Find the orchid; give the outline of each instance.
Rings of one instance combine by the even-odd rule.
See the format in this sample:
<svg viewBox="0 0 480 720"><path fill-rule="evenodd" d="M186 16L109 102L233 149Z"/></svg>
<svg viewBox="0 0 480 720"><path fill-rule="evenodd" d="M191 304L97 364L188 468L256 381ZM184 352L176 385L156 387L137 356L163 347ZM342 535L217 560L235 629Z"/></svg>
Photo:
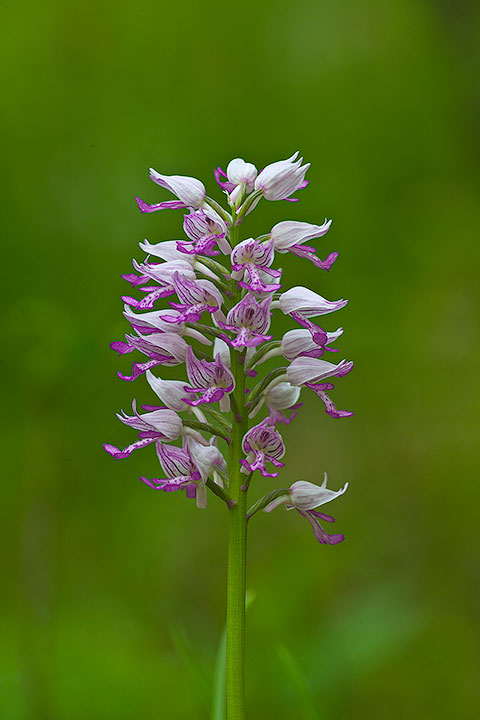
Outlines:
<svg viewBox="0 0 480 720"><path fill-rule="evenodd" d="M227 696L228 720L245 720L244 673L245 547L248 521L261 509L268 513L280 505L295 510L311 524L318 542L332 546L344 540L343 534L329 535L320 523L334 521L316 508L344 494L347 484L338 492L326 488L326 478L321 486L303 480L294 482L288 489L271 489L272 478L293 472L284 463L288 448L278 428L288 437L289 427L302 406L301 395L309 390L321 400L329 417L341 420L354 414L350 411L338 410L328 393L335 388L330 379L344 377L353 369L351 361L328 362L344 329L323 327L314 320L344 308L348 300L329 300L305 286L281 288L284 276L277 262L280 255L287 253L310 260L319 271L329 271L339 256L335 250L320 260L310 242L324 237L331 228L331 219L316 224L283 219L264 235L239 237L245 220L262 201L297 201L293 194L309 185L305 178L309 165L296 153L287 159L271 163L258 172L255 164L236 157L213 174L225 197L225 207L207 194L204 184L194 177L162 174L150 169L150 179L176 198L149 204L136 197L140 211L147 214L166 209L183 211L184 239L139 243L145 258L133 261L133 271L121 276L133 289L123 297L123 314L132 330L110 344L120 357L136 352L144 356L128 373L122 367L117 376L131 383L143 375L157 400L138 411L134 400L132 415L117 413L119 421L138 432L138 438L123 449L109 443L103 447L115 459L127 459L134 451L154 444L161 469L157 478L139 477L148 488L168 492L181 490L203 510L212 494L227 506L229 521L229 542L227 596ZM248 509L247 496L260 483L267 483L267 492ZM272 321L275 314L291 324L281 337L274 335ZM175 379L165 376L162 366L175 369Z"/></svg>
<svg viewBox="0 0 480 720"><path fill-rule="evenodd" d="M327 476L325 472L323 484L319 486L309 482L299 481L293 483L287 494L279 496L267 504L263 510L268 513L282 504L286 505L287 510L295 509L299 514L307 519L313 528L315 536L319 543L333 545L344 540L344 536L340 534L329 535L320 524L320 519L329 522L334 522L334 518L314 509L342 495L348 489L348 483L338 491L332 491L327 488Z"/></svg>

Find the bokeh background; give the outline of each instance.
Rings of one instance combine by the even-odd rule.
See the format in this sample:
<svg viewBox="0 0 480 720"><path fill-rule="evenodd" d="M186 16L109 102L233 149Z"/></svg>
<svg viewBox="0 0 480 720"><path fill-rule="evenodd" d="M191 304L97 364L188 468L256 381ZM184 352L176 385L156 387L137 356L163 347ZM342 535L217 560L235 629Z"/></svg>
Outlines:
<svg viewBox="0 0 480 720"><path fill-rule="evenodd" d="M434 719L479 717L478 414L479 145L479 5L473 0L326 0L215 2L30 2L3 7L1 55L3 143L2 360L3 512L0 717L6 720L202 720L210 717L214 662L224 622L225 512L214 497L202 513L180 494L153 493L137 479L155 473L156 459L148 450L117 463L102 451L102 442L128 443L133 435L116 421L114 411L149 396L142 378L133 386L115 378L120 362L107 345L126 331L120 296L127 289L121 279L144 236L152 242L180 236L181 212L141 216L133 202L134 193L153 203L167 195L148 181L147 169L202 177L217 200L212 168L240 155L262 167L299 149L312 166L299 204L263 203L249 221L248 233L265 232L279 219L335 220L320 252L340 251L340 257L329 275L292 256L282 262L287 285L306 284L330 298L349 297L349 307L326 320L329 330L343 324L342 355L356 362L356 371L336 385L338 406L357 411L352 420L331 421L311 394L296 422L286 429L287 464L279 482L317 481L327 469L333 489L350 482L350 490L331 509L347 541L331 549L317 545L307 523L282 509L251 522L248 587L255 598L248 611L248 699L251 720ZM251 496L274 487L274 481L257 480Z"/></svg>

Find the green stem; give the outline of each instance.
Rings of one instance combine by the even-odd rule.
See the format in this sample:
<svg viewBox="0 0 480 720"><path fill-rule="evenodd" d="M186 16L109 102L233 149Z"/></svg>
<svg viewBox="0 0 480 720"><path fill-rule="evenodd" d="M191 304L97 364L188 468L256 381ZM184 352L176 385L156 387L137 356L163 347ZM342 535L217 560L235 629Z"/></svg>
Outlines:
<svg viewBox="0 0 480 720"><path fill-rule="evenodd" d="M245 390L244 355L233 349L231 353L231 370L236 382L234 393L236 414L233 420L229 450L229 493L235 504L229 510L227 577L226 668L227 712L227 720L246 720L245 698L245 605L246 583L247 491L241 487L245 479L239 461L243 457L242 440L247 428L247 417L245 409ZM234 215L231 233L232 246L235 244L237 233ZM232 280L232 290L238 292Z"/></svg>

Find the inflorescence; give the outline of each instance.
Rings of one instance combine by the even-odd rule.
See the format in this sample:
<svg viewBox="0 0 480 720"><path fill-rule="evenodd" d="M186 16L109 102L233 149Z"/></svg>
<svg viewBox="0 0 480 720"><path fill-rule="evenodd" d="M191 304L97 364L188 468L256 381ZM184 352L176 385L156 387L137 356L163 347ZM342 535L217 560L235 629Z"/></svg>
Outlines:
<svg viewBox="0 0 480 720"><path fill-rule="evenodd" d="M134 450L154 444L164 477L140 479L151 488L166 491L184 490L202 508L206 507L208 488L230 506L235 504L229 493L229 468L220 448L229 443L233 422L247 428L242 441L243 457L235 458L245 476L244 489L248 489L253 473L258 470L264 477L277 477L286 450L278 427L291 422L297 414L302 388L312 390L321 400L331 418L349 417L354 413L337 409L328 392L335 388L330 380L350 373L353 363L342 360L337 365L324 359L344 330L325 331L311 319L342 309L347 300L329 301L307 287L297 286L282 292L282 270L274 268L277 253L291 253L311 261L316 267L328 271L337 259L337 251L320 260L313 246L305 244L325 235L332 225L330 220L318 225L294 221L278 222L267 235L237 241L240 224L262 199L296 201L291 195L308 184L304 177L309 167L296 152L291 158L270 164L258 173L254 165L238 158L229 162L225 173L219 166L214 176L227 197L228 210L206 195L204 184L193 177L162 175L151 168L150 178L177 198L151 205L136 197L141 212L150 213L164 209L184 209L183 228L186 239L139 244L146 255L144 262L133 261L134 271L122 277L142 294L141 300L129 295L123 296L125 316L133 331L110 346L120 354L141 353L147 360L133 363L131 374L117 373L121 379L131 382L143 374L161 404L143 406L140 413L134 400L132 414L117 413L118 420L138 431L138 439L123 449L105 443L104 448L114 458L127 458ZM318 542L333 545L343 540L343 534L328 535L319 521L333 522L333 518L314 509L344 493L348 485L336 492L326 488L327 476L321 486L305 481L294 482L290 488L271 491L248 511L249 518L259 510L268 512L283 504L299 513L311 523ZM278 340L269 332L274 311L285 314L297 325ZM186 380L161 379L158 366L185 366ZM235 399L236 372L242 372L242 386L248 381L243 404ZM280 364L260 378L258 372L261 364L274 358ZM157 306L169 298L162 309Z"/></svg>

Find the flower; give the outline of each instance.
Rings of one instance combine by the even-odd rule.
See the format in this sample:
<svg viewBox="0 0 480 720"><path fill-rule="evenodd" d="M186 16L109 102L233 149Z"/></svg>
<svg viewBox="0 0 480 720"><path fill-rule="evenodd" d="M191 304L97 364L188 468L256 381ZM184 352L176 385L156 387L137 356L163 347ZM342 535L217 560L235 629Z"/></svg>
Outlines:
<svg viewBox="0 0 480 720"><path fill-rule="evenodd" d="M291 361L300 356L318 358L322 356L325 350L334 351L326 346L336 340L343 332L342 328L336 329L338 330L329 334L317 326L313 326L317 329L312 338L312 332L307 329L297 329L291 330L283 335L281 343L281 351L283 355L287 360Z"/></svg>
<svg viewBox="0 0 480 720"><path fill-rule="evenodd" d="M172 192L179 200L162 202L150 205L137 197L135 198L142 213L149 213L164 209L176 209L190 207L195 208L200 206L203 202L206 195L206 191L204 185L198 180L194 178L186 176L170 175L162 175L150 167L150 177L154 182Z"/></svg>
<svg viewBox="0 0 480 720"><path fill-rule="evenodd" d="M174 274L180 275L186 279L194 280L196 276L190 264L184 261L171 260L163 263L153 264L133 262L134 267L142 274L138 275L133 273L121 276L134 286L140 286L142 292L147 293L145 297L140 301L135 298L128 296L122 296L123 301L127 304L137 309L153 309L156 301L174 294L175 288L173 281ZM159 286L145 285L151 280L154 280Z"/></svg>
<svg viewBox="0 0 480 720"><path fill-rule="evenodd" d="M169 302L170 306L179 311L179 315L165 315L164 318L167 322L177 323L186 322L194 322L198 321L204 312L215 313L219 310L223 300L221 294L213 284L207 280L201 280L191 281L178 273L174 273L172 284L180 302L180 303Z"/></svg>
<svg viewBox="0 0 480 720"><path fill-rule="evenodd" d="M149 369L146 373L146 377L148 384L166 407L177 412L182 412L188 410L188 405L185 401L185 382L177 380L164 380L155 376Z"/></svg>
<svg viewBox="0 0 480 720"><path fill-rule="evenodd" d="M264 477L277 477L279 472L269 473L266 469L266 461L271 462L275 467L279 468L285 465L279 461L285 452L285 447L282 439L279 433L275 430L274 426L263 422L251 428L244 436L242 443L242 449L247 455L246 459L241 459L242 471L246 473L253 472L258 469Z"/></svg>
<svg viewBox="0 0 480 720"><path fill-rule="evenodd" d="M182 253L189 255L200 254L208 256L220 255L219 251L214 249L218 241L224 239L226 234L226 228L225 224L219 217L217 222L211 220L201 208L197 210L191 209L189 214L184 216L183 228L190 241L177 241L177 249Z"/></svg>
<svg viewBox="0 0 480 720"><path fill-rule="evenodd" d="M277 223L271 230L270 236L274 243L275 249L281 253L291 252L297 256L304 257L312 261L316 267L329 270L339 255L336 251L332 253L323 261L316 257L316 249L312 247L304 245L306 241L321 237L327 233L333 221L325 219L324 225L314 225L306 222L284 221Z"/></svg>
<svg viewBox="0 0 480 720"><path fill-rule="evenodd" d="M247 192L251 192L254 187L255 180L257 176L257 169L252 163L248 163L240 158L236 158L228 163L226 174L220 166L214 171L215 177L220 187L227 192L230 193L239 185L243 184ZM220 180L222 177L227 178L227 181Z"/></svg>
<svg viewBox="0 0 480 720"><path fill-rule="evenodd" d="M268 423L272 425L281 424L290 424L297 414L297 410L302 406L302 403L298 403L301 389L292 385L288 382L281 382L267 390L263 397L265 405L269 411ZM281 411L289 409L294 411L289 418Z"/></svg>
<svg viewBox="0 0 480 720"><path fill-rule="evenodd" d="M105 451L117 459L122 459L127 457L135 450L149 445L158 440L166 440L171 441L177 439L184 431L183 425L181 419L176 412L166 408L158 408L154 411L138 414L135 399L132 404L133 416L126 415L123 411L117 414L117 418L125 424L135 429L139 430L139 439L132 444L121 450L114 446L109 444L104 444Z"/></svg>
<svg viewBox="0 0 480 720"><path fill-rule="evenodd" d="M332 220L319 224L290 220L274 223L269 233L246 238L240 233L243 222L262 199L295 201L294 193L308 184L305 178L309 166L297 152L288 159L269 164L258 173L256 166L238 157L213 172L226 197L226 208L207 195L203 182L190 176L164 175L150 169L150 179L174 195L171 200L150 205L137 197L140 211L148 213L167 208L182 208L184 238L152 243L145 239L139 246L146 254L144 261L133 260L133 271L122 276L132 287L132 296L123 295L123 314L133 330L110 345L120 355L141 352L143 362L134 362L130 376L118 373L120 378L130 382L144 374L150 389L158 399L138 412L133 400L133 414L118 413L120 421L139 432L136 441L122 449L106 443L105 450L115 458L125 458L138 448L155 444L163 474L160 479L141 478L150 487L167 491L182 489L202 507L206 506L208 488L231 508L239 504L239 491L247 491L256 469L265 477L278 477L286 447L276 427L289 424L296 416L303 387L316 393L331 418L345 418L354 413L337 409L330 396L333 378L346 376L353 364L345 359L335 364L324 360L327 352L339 352L332 345L344 333L342 328L332 331L315 323L315 318L343 309L348 300L329 301L310 288L298 285L282 292L282 275L274 255L288 253L309 259L316 268L330 270L339 255L334 251L321 260L311 242L328 234ZM321 487L300 480L288 490L274 490L249 509L248 518L264 507L267 513L280 504L296 510L311 523L318 541L333 544L343 539L342 535L327 535L319 520L333 521L314 508L340 495L326 488L326 479ZM271 333L272 311L277 308L285 315L280 324L289 323L280 337ZM215 441L229 443L230 479L225 460ZM180 374L170 377L162 370L153 371L156 366L176 367ZM238 488L238 469L249 478ZM241 426L242 446L235 440Z"/></svg>
<svg viewBox="0 0 480 720"><path fill-rule="evenodd" d="M123 315L136 331L140 334L164 332L174 333L183 336L191 337L206 345L211 345L211 341L200 332L198 330L186 327L185 323L181 322L174 323L166 321L163 316L167 315L177 317L181 314L178 310L164 309L137 314L133 312L127 304L125 304Z"/></svg>
<svg viewBox="0 0 480 720"><path fill-rule="evenodd" d="M197 467L192 458L188 444L181 448L175 446L167 445L157 442L156 447L158 459L167 477L164 479L148 479L142 476L140 480L153 489L157 490L174 491L182 489L186 490L187 497L197 497L197 507L205 508L207 504L207 499L205 487L202 477Z"/></svg>
<svg viewBox="0 0 480 720"><path fill-rule="evenodd" d="M225 474L227 466L225 459L220 451L217 447L215 438L212 437L208 445L201 444L193 436L186 436L185 441L188 446L192 456L195 458L195 463L200 473L203 480L212 477L215 483L222 487L223 483L220 476Z"/></svg>
<svg viewBox="0 0 480 720"><path fill-rule="evenodd" d="M326 486L327 482L327 475L325 472L323 484L320 486L304 481L297 481L290 488L288 493L278 497L271 502L264 508L264 512L268 513L282 504L286 505L287 509L295 509L311 523L315 536L321 544L327 544L331 545L336 544L344 540L344 536L341 534L329 535L320 524L319 519L329 522L334 522L334 518L313 509L333 500L343 494L348 489L348 482L338 491L329 490Z"/></svg>
<svg viewBox="0 0 480 720"><path fill-rule="evenodd" d="M268 284L263 280L261 272L276 278L281 277L281 271L270 268L274 258L274 248L273 241L264 243L260 243L252 238L250 238L238 244L233 250L231 254L232 270L241 273L245 270L248 274L250 279L248 283L243 280L239 280L239 285L244 288L253 292L265 293L266 292L273 292L281 288L281 283Z"/></svg>
<svg viewBox="0 0 480 720"><path fill-rule="evenodd" d="M174 366L185 362L188 347L186 341L178 334L164 332L166 333L157 333L146 336L140 334L136 335L125 334L126 342L120 341L115 341L110 344L111 348L120 354L126 354L138 350L142 353L150 358L147 362L141 363L133 363L132 376L125 376L120 371L116 374L122 379L128 381L133 381L140 375L158 365Z"/></svg>
<svg viewBox="0 0 480 720"><path fill-rule="evenodd" d="M320 295L302 286L295 286L281 295L278 301L278 305L284 314L290 314L294 318L293 313L302 318L308 318L329 313L343 308L348 302L348 300L328 301Z"/></svg>
<svg viewBox="0 0 480 720"><path fill-rule="evenodd" d="M289 158L267 165L259 174L255 182L255 190L259 190L267 200L276 201L289 198L295 191L305 186L304 181L305 175L310 166L310 163L302 166L303 158L296 160L299 153L297 152Z"/></svg>
<svg viewBox="0 0 480 720"><path fill-rule="evenodd" d="M288 379L292 385L301 386L305 386L314 391L324 403L327 414L336 419L353 416L353 412L349 411L338 410L325 391L327 390L334 389L334 385L330 383L322 383L321 381L328 377L342 377L351 371L354 363L343 360L337 365L331 363L323 360L306 357L297 357L287 368L286 374Z"/></svg>
<svg viewBox="0 0 480 720"><path fill-rule="evenodd" d="M214 362L210 363L203 359L198 361L191 347L188 347L186 359L186 363L187 375L191 385L184 385L184 392L198 394L198 398L194 400L184 399L187 404L194 407L203 403L210 403L221 401L225 394L231 393L235 385L234 379L230 371L223 365L220 354L217 355Z"/></svg>
<svg viewBox="0 0 480 720"><path fill-rule="evenodd" d="M286 373L289 381L292 385L301 386L307 383L318 382L325 378L334 376L338 377L342 377L351 371L353 367L353 362L349 361L343 360L337 365L320 359L307 357L297 357L287 368Z"/></svg>
<svg viewBox="0 0 480 720"><path fill-rule="evenodd" d="M270 340L272 336L264 335L270 325L270 309L271 297L267 297L259 302L251 295L247 295L228 312L226 322L218 321L219 326L237 335L233 341L225 335L224 340L233 347L238 348L244 348L257 346L266 340Z"/></svg>

